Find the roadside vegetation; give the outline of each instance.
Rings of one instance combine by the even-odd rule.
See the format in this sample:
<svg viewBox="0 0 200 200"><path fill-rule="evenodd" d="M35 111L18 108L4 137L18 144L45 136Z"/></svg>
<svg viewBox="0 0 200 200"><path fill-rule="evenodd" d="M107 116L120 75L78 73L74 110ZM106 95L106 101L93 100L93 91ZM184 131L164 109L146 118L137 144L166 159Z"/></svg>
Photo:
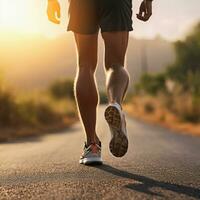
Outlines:
<svg viewBox="0 0 200 200"><path fill-rule="evenodd" d="M43 134L46 132L52 132L61 130L66 128L70 126L77 120L77 116L73 93L73 82L70 80L63 80L59 81L56 81L49 86L45 91L34 91L23 93L23 94L15 91L6 86L6 84L1 81L0 84L0 142L2 142L17 138Z"/></svg>
<svg viewBox="0 0 200 200"><path fill-rule="evenodd" d="M174 43L176 55L176 61L168 67L165 72L158 74L144 74L139 82L135 87L134 93L127 104L126 108L132 115L151 122L162 124L166 126L183 132L191 132L189 133L200 135L200 23L194 27L192 32L186 37L184 41L178 41Z"/></svg>

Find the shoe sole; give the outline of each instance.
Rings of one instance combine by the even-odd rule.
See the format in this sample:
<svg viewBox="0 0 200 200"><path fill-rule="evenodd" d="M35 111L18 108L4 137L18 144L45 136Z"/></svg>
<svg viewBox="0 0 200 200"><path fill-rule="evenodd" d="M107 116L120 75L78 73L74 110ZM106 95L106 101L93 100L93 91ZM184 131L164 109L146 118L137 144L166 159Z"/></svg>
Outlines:
<svg viewBox="0 0 200 200"><path fill-rule="evenodd" d="M110 150L113 155L117 157L121 157L125 155L127 153L128 147L128 139L126 135L121 131L122 121L121 116L118 109L113 106L108 106L105 111L105 118L113 134L109 145Z"/></svg>
<svg viewBox="0 0 200 200"><path fill-rule="evenodd" d="M80 160L79 162L80 164L89 165L102 165L103 163L103 162L101 158L95 157L97 158L85 158Z"/></svg>

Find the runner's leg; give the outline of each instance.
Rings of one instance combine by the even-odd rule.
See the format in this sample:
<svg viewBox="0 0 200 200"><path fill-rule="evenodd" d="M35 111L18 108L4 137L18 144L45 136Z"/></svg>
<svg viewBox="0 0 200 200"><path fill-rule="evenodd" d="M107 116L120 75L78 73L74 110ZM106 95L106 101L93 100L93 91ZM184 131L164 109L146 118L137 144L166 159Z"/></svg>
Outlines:
<svg viewBox="0 0 200 200"><path fill-rule="evenodd" d="M97 136L96 133L96 110L98 103L98 93L97 91L95 78L94 74L96 69L97 63L97 48L98 34L84 35L75 33L75 37L77 49L78 59L78 66L77 75L75 81L75 93L77 105L79 110L79 114L85 130L87 138L87 144L89 144L94 143L99 141Z"/></svg>
<svg viewBox="0 0 200 200"><path fill-rule="evenodd" d="M106 84L109 101L110 103L114 103L116 102L121 105L127 90L129 82L129 75L125 67L124 68L126 49L127 51L128 40L129 34L126 30L121 32L103 32L102 35L105 45L105 58L106 80Z"/></svg>

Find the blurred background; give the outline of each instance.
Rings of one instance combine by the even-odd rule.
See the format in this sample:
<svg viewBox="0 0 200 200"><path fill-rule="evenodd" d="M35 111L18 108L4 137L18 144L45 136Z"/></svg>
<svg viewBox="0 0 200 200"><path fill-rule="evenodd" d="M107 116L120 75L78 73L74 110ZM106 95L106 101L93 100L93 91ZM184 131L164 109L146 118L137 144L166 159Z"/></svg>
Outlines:
<svg viewBox="0 0 200 200"><path fill-rule="evenodd" d="M76 71L76 51L72 33L66 32L68 17L68 0L60 0L62 11L62 21L60 25L55 25L49 22L46 15L47 0L16 0L0 0L0 141L6 141L13 138L33 135L62 129L70 126L78 119L73 94L73 81ZM131 34L127 58L127 66L131 76L131 81L125 104L126 111L134 117L156 124L160 124L173 129L191 134L200 135L200 11L200 2L196 0L185 1L179 0L162 0L153 2L153 15L149 22L145 23L137 20L135 16L142 1L138 0L133 2L133 12L134 30ZM101 103L107 103L105 91L105 81L103 65L103 54L104 50L101 38L99 38L99 66L96 74L100 91Z"/></svg>

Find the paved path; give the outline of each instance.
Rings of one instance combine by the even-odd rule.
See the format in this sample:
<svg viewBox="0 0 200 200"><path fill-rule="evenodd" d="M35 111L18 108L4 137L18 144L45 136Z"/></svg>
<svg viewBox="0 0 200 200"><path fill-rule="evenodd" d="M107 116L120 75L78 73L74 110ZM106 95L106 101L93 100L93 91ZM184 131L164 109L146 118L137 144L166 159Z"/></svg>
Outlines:
<svg viewBox="0 0 200 200"><path fill-rule="evenodd" d="M119 159L115 158L109 153L108 144L110 136L107 125L103 118L103 113L104 107L100 107L99 111L98 128L98 132L103 144L103 157L106 165L98 167L90 167L79 165L78 160L83 146L84 136L80 124L78 123L64 133L51 134L14 143L0 144L0 199L36 199L49 200L72 199L76 200L81 199L93 200L104 199L123 199L125 200L132 199L200 199L200 138L172 133L168 130L162 128L144 124L131 118L127 118L130 143L129 153L123 158Z"/></svg>

